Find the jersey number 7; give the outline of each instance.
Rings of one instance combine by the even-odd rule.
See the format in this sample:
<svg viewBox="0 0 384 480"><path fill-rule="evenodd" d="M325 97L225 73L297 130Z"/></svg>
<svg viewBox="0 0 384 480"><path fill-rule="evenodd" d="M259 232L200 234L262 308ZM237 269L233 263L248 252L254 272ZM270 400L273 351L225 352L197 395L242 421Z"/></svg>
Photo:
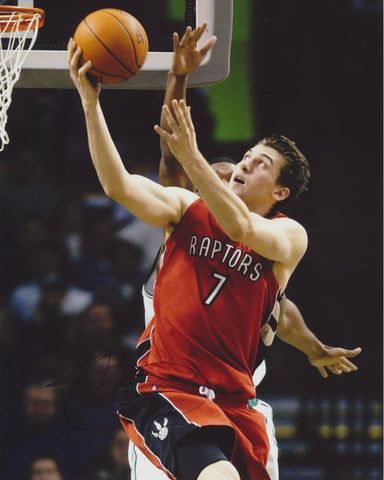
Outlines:
<svg viewBox="0 0 384 480"><path fill-rule="evenodd" d="M227 281L228 277L218 273L213 273L212 276L214 278L218 281L217 282L212 289L208 295L203 301L203 305L204 304L208 306L211 306L218 296L224 287L225 282Z"/></svg>

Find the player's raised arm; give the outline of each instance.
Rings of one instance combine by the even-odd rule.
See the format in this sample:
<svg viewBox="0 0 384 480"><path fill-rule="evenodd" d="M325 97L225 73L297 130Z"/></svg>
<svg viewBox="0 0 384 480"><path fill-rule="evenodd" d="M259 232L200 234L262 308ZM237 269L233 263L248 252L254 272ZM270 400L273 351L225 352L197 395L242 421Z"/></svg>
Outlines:
<svg viewBox="0 0 384 480"><path fill-rule="evenodd" d="M357 371L357 366L348 359L354 357L361 353L361 348L356 348L352 350L339 347L330 347L323 344L307 326L298 308L293 302L286 298L282 299L282 311L278 322L276 334L283 341L298 349L307 355L309 362L318 369L323 378L328 377L327 369L331 372L338 375L345 372Z"/></svg>
<svg viewBox="0 0 384 480"><path fill-rule="evenodd" d="M171 231L179 222L185 210L196 197L192 192L176 188L166 188L142 176L132 175L126 170L109 132L99 101L100 85L93 85L86 76L87 71L91 68L91 62L87 62L79 68L79 59L81 51L71 38L68 47L68 60L71 78L79 92L85 116L89 147L93 163L102 186L107 196L120 203L140 219L152 225Z"/></svg>
<svg viewBox="0 0 384 480"><path fill-rule="evenodd" d="M216 41L216 37L212 36L206 41L202 48L197 48L197 44L201 38L208 24L205 22L194 30L190 27L187 28L183 36L180 41L177 33L173 33L173 44L174 50L172 66L168 73L166 90L164 100L164 105L167 105L172 113L174 112L171 103L173 99L179 100L186 99L187 80L190 73L197 69L208 52L212 48ZM159 180L160 184L168 186L172 185L182 187L192 191L193 185L185 173L183 168L171 152L166 141L160 138L161 158L159 170ZM161 127L166 131L170 131L167 119L162 110L160 122Z"/></svg>

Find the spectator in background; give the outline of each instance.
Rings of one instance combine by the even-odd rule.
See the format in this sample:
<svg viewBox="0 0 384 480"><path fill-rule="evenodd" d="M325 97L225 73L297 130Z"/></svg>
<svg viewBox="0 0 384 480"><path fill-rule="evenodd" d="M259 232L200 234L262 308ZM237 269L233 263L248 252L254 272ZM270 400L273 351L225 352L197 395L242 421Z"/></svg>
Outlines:
<svg viewBox="0 0 384 480"><path fill-rule="evenodd" d="M0 465L5 465L6 458L8 453L4 447L8 442L8 435L7 428L9 419L14 418L19 412L15 399L19 399L25 378L25 367L23 359L24 351L16 325L8 309L4 307L0 307L0 392ZM0 478L6 478L1 476L1 469L0 474Z"/></svg>
<svg viewBox="0 0 384 480"><path fill-rule="evenodd" d="M81 347L76 350L89 357L95 351L108 350L125 342L129 348L133 348L141 332L142 301L140 295L140 287L143 280L142 269L142 250L133 243L117 239L113 234L113 228L109 215L104 212L99 223L87 234L86 256L79 262L77 278L82 286L92 290L96 305L92 304L79 318L75 318L71 330L74 343Z"/></svg>
<svg viewBox="0 0 384 480"><path fill-rule="evenodd" d="M134 336L136 341L141 332L142 328L140 320L142 316L142 302L140 293L141 285L144 279L142 267L142 250L134 243L115 238L112 243L109 255L109 276L103 288L99 290L98 294L112 305L116 316L116 320L117 334L124 337L129 337Z"/></svg>
<svg viewBox="0 0 384 480"><path fill-rule="evenodd" d="M84 254L84 245L85 229L86 215L83 198L71 192L69 194L65 195L58 207L54 217L52 226L55 234L62 243L69 261L74 266L81 260Z"/></svg>
<svg viewBox="0 0 384 480"><path fill-rule="evenodd" d="M47 371L47 367L55 369L64 364L68 349L70 320L72 316L81 312L89 305L92 299L92 293L80 289L75 285L71 284L66 271L66 258L58 242L43 242L30 259L32 276L29 281L15 286L11 293L9 300L9 306L19 330L20 338L29 338L24 347L24 355L30 358L34 358L34 362L25 362L25 368L29 375L34 375L37 369L47 375L51 375L52 371Z"/></svg>
<svg viewBox="0 0 384 480"><path fill-rule="evenodd" d="M6 216L10 239L16 243L12 247L13 256L9 273L10 275L9 281L11 285L24 279L25 269L25 261L32 247L47 234L46 226L49 221L60 199L61 192L51 179L43 162L41 152L29 147L24 147L17 150L9 163L9 171L6 177L1 179L1 200Z"/></svg>
<svg viewBox="0 0 384 480"><path fill-rule="evenodd" d="M85 289L95 292L101 290L108 284L109 278L109 250L113 241L115 233L115 228L111 216L110 210L102 208L94 208L87 213L85 229L84 245L83 250L84 254L76 266L76 277L80 286Z"/></svg>
<svg viewBox="0 0 384 480"><path fill-rule="evenodd" d="M33 457L28 466L27 475L27 480L65 480L62 472L62 468L58 459L55 454L51 453L48 449L38 453L35 453Z"/></svg>
<svg viewBox="0 0 384 480"><path fill-rule="evenodd" d="M17 225L23 215L27 212L32 212L41 218L45 221L49 220L57 205L60 199L61 192L50 178L47 169L42 160L41 152L36 151L29 147L24 147L15 152L11 166L11 171L2 183L2 195L7 205L10 219L13 225Z"/></svg>
<svg viewBox="0 0 384 480"><path fill-rule="evenodd" d="M111 353L95 354L93 358L88 358L74 367L65 378L69 388L65 401L64 411L66 420L75 432L76 456L79 462L78 470L80 479L86 478L89 472L89 467L93 460L99 457L109 438L119 427L119 423L116 417L114 402L117 389L124 384L127 368L131 369L133 365L132 358L124 353ZM127 448L125 453L127 461Z"/></svg>
<svg viewBox="0 0 384 480"><path fill-rule="evenodd" d="M74 432L63 419L59 410L59 402L57 390L46 386L48 382L39 380L31 382L25 386L19 414L11 418L6 426L6 442L3 447L6 471L9 479L24 480L24 475L28 465L32 458L35 450L41 451L45 449L54 453L64 466L69 469L75 467L76 459L74 439Z"/></svg>
<svg viewBox="0 0 384 480"><path fill-rule="evenodd" d="M30 375L33 375L34 371L44 372L45 375L50 376L67 365L70 356L72 320L92 302L92 294L68 285L65 281L57 280L48 283L42 287L39 300L29 321L20 324L19 329L21 336L29 340L25 347L25 354L35 359L32 366L29 362L24 369L30 369Z"/></svg>
<svg viewBox="0 0 384 480"><path fill-rule="evenodd" d="M120 339L117 335L117 328L116 321L113 310L109 304L103 300L96 299L77 317L74 317L71 330L72 338L72 357L74 357L80 362L85 361L97 355L101 352L106 353L114 352L121 347Z"/></svg>
<svg viewBox="0 0 384 480"><path fill-rule="evenodd" d="M34 311L41 298L42 292L44 287L63 278L65 270L65 257L60 245L56 242L45 241L38 244L35 249L31 251L23 266L29 273L29 279L26 278L15 286L10 295L10 305L12 309L18 316L21 322L29 321L33 317Z"/></svg>
<svg viewBox="0 0 384 480"><path fill-rule="evenodd" d="M128 446L128 439L123 430L120 427L113 431L110 439L105 449L97 454L96 458L92 461L89 475L87 476L87 480L130 480L131 476L130 475L131 471L129 466L127 454Z"/></svg>
<svg viewBox="0 0 384 480"><path fill-rule="evenodd" d="M29 264L24 267L29 270L30 274L29 279L16 285L10 294L9 301L10 308L17 316L21 322L27 322L33 320L38 306L42 307L41 303L43 298L44 290L56 286L66 292L62 298L61 307L65 313L79 313L89 301L91 293L76 286L75 282L70 276L67 267L67 258L61 244L56 241L45 241L40 244L29 258Z"/></svg>
<svg viewBox="0 0 384 480"><path fill-rule="evenodd" d="M121 295L129 299L132 295L133 290L140 288L143 280L141 269L142 253L142 249L134 243L115 238L112 243L112 250L109 257L110 263L111 284L121 289Z"/></svg>
<svg viewBox="0 0 384 480"><path fill-rule="evenodd" d="M34 212L26 210L20 218L18 223L10 229L9 236L9 240L11 244L10 255L10 264L8 280L8 286L11 288L18 284L23 283L30 280L33 275L31 268L31 260L36 254L42 244L48 240L49 234L47 222Z"/></svg>

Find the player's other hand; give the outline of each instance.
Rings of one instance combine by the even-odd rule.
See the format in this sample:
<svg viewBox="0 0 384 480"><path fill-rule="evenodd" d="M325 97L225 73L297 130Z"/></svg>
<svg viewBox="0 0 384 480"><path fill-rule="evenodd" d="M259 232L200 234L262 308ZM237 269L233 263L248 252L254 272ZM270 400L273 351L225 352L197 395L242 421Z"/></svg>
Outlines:
<svg viewBox="0 0 384 480"><path fill-rule="evenodd" d="M350 350L339 347L332 347L324 345L320 352L319 351L312 355L308 355L308 359L311 364L316 367L323 378L327 378L328 374L327 370L334 374L339 375L344 372L346 373L358 370L357 366L348 359L349 358L356 357L361 351L360 347Z"/></svg>

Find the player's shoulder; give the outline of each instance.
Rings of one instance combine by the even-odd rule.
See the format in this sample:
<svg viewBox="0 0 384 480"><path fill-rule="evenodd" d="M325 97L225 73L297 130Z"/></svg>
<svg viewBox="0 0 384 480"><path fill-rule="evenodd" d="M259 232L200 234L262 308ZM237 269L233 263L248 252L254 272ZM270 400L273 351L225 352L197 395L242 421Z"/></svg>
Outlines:
<svg viewBox="0 0 384 480"><path fill-rule="evenodd" d="M297 233L302 235L306 237L307 235L305 227L299 222L296 220L283 214L279 213L277 213L277 214L271 217L269 217L269 219L277 224L281 225L288 229L291 229L297 231Z"/></svg>
<svg viewBox="0 0 384 480"><path fill-rule="evenodd" d="M200 198L196 193L179 186L167 186L163 188L165 188L169 191L175 193L173 194L179 198L187 199L186 200L186 201L190 201L192 202L199 198Z"/></svg>
<svg viewBox="0 0 384 480"><path fill-rule="evenodd" d="M185 212L193 202L200 198L197 194L184 188L176 186L167 186L163 188L165 188L170 192L172 196L180 201L181 208Z"/></svg>
<svg viewBox="0 0 384 480"><path fill-rule="evenodd" d="M271 219L271 222L275 222L276 227L282 236L281 238L285 238L291 246L286 252L290 252L288 256L288 264L295 267L305 253L308 247L308 235L304 226L298 221L286 216L282 216Z"/></svg>

